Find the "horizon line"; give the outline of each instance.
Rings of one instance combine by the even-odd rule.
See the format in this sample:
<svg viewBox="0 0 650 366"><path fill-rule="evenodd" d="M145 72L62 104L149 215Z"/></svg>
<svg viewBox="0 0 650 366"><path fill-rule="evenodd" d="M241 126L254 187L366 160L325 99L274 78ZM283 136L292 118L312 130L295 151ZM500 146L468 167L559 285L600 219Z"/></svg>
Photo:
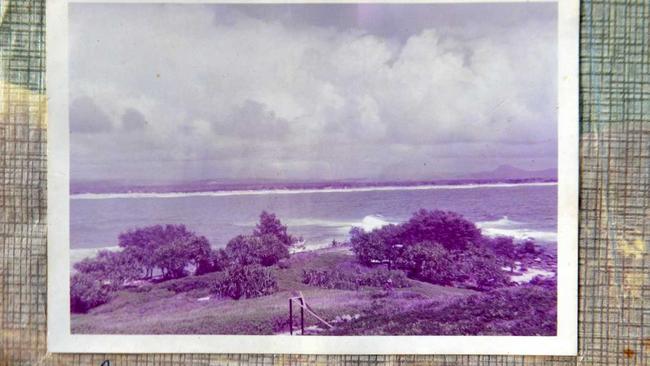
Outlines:
<svg viewBox="0 0 650 366"><path fill-rule="evenodd" d="M200 196L211 197L239 196L281 194L301 194L324 193L364 192L381 191L397 191L401 190L408 191L416 190L457 189L496 188L502 188L528 186L557 186L557 181L547 181L543 182L497 183L442 184L429 184L402 186L396 185L358 187L322 188L263 189L235 190L222 190L187 192L132 192L110 193L80 193L70 194L68 198L77 200L100 199L119 199L174 198L195 197Z"/></svg>

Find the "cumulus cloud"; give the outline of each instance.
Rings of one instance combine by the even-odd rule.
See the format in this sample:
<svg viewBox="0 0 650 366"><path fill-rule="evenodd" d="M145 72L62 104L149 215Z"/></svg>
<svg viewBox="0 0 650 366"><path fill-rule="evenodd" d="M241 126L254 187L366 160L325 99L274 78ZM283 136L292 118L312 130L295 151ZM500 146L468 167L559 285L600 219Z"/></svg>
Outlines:
<svg viewBox="0 0 650 366"><path fill-rule="evenodd" d="M289 122L285 119L277 117L274 111L268 109L266 105L252 100L246 100L241 106L235 107L231 114L227 117L225 121L214 120L214 127L217 132L224 135L231 135L243 138L262 139L268 140L281 139L289 133Z"/></svg>
<svg viewBox="0 0 650 366"><path fill-rule="evenodd" d="M70 129L71 133L98 133L111 131L113 126L110 119L92 99L86 96L85 96L74 99L70 105L70 112L69 116L70 120Z"/></svg>
<svg viewBox="0 0 650 366"><path fill-rule="evenodd" d="M127 108L122 116L122 128L126 131L135 131L144 129L148 123L142 113L136 109L132 108Z"/></svg>
<svg viewBox="0 0 650 366"><path fill-rule="evenodd" d="M101 101L102 109L85 106L84 113L98 115L91 123L121 121L122 129L134 132L126 137L108 128L82 127L99 133L91 140L78 139L77 145L90 144L82 152L101 145L114 146L89 155L72 153L73 179L102 179L106 166L122 164L122 179L147 179L163 165L170 179L232 178L332 179L355 178L384 179L422 179L446 173L469 172L507 163L532 168L554 167L557 149L555 4L540 4L314 5L179 5L71 4L71 95ZM540 17L524 10L537 10Z"/></svg>

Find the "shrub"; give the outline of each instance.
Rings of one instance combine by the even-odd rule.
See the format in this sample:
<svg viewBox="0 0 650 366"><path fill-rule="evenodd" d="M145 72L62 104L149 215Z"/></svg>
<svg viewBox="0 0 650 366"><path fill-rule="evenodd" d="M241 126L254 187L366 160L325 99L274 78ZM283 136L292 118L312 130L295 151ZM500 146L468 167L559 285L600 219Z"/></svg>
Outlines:
<svg viewBox="0 0 650 366"><path fill-rule="evenodd" d="M400 302L375 300L359 319L340 325L328 332L338 335L375 335L382 334L405 335L483 335L552 336L556 334L557 304L555 291L550 291L540 286L526 285L499 289L466 297L451 299L448 303L426 302L406 310Z"/></svg>
<svg viewBox="0 0 650 366"><path fill-rule="evenodd" d="M386 289L409 287L410 284L403 271L389 270L382 268L378 268L363 274L359 271L351 273L346 271L334 270L333 271L312 269L304 270L302 275L303 283L313 286L332 289L349 290L358 290L360 286L379 287Z"/></svg>
<svg viewBox="0 0 650 366"><path fill-rule="evenodd" d="M548 291L542 287L526 285L518 287L494 290L480 295L474 295L457 301L440 310L435 318L439 325L432 324L430 331L434 331L438 334L484 335L491 334L523 336L544 335L556 335L557 304L555 291Z"/></svg>
<svg viewBox="0 0 650 366"><path fill-rule="evenodd" d="M256 265L239 266L235 265L230 267L225 271L224 276L216 281L213 286L214 291L221 296L226 296L237 300L241 298L253 298L272 294L278 291L277 281L269 269Z"/></svg>
<svg viewBox="0 0 650 366"><path fill-rule="evenodd" d="M451 253L439 244L433 243L427 241L410 246L406 249L397 260L397 267L407 271L409 277L435 284L447 286L452 284L457 275L456 274L457 265L453 263Z"/></svg>
<svg viewBox="0 0 650 366"><path fill-rule="evenodd" d="M467 250L456 253L454 260L456 267L454 281L466 287L484 291L500 287L507 286L510 282L509 276L502 270L498 260L491 252L481 247L471 246Z"/></svg>
<svg viewBox="0 0 650 366"><path fill-rule="evenodd" d="M84 313L92 308L105 303L109 301L110 295L108 288L104 287L99 281L91 275L86 273L76 273L71 277L70 284L70 310L74 313Z"/></svg>
<svg viewBox="0 0 650 366"><path fill-rule="evenodd" d="M391 264L399 258L408 247L423 243L437 243L447 250L465 250L468 245L478 243L482 237L479 229L471 222L456 213L436 210L430 211L422 209L414 214L407 222L397 225L387 225L367 233L359 228L353 228L350 233L350 241L352 249L360 263L368 265L378 262L387 262Z"/></svg>
<svg viewBox="0 0 650 366"><path fill-rule="evenodd" d="M435 242L450 250L461 249L465 249L468 243L476 243L481 237L480 231L474 224L457 213L437 210L432 211L421 209L415 213L406 223L402 224L402 231L400 234L400 238L403 244L410 245L426 241Z"/></svg>
<svg viewBox="0 0 650 366"><path fill-rule="evenodd" d="M519 255L536 255L540 253L540 250L532 240L527 240L522 243L519 246L518 250L517 250Z"/></svg>
<svg viewBox="0 0 650 366"><path fill-rule="evenodd" d="M114 290L122 286L125 282L135 280L141 278L144 272L138 261L127 253L118 251L119 252L104 250L100 250L95 258L86 258L73 265L78 272L90 275L97 280L103 281Z"/></svg>
<svg viewBox="0 0 650 366"><path fill-rule="evenodd" d="M508 285L510 280L501 268L503 264L513 265L516 252L512 238L503 237L494 239L482 237L475 225L461 216L452 212L419 210L407 222L399 225L390 225L368 232L354 227L351 231L350 243L359 263L369 266L378 263L388 263L390 268L394 264L396 268L405 270L409 277L434 284L446 286L458 285L483 291Z"/></svg>
<svg viewBox="0 0 650 366"><path fill-rule="evenodd" d="M366 265L370 265L377 261L382 262L380 261L391 260L390 256L389 243L382 238L381 229L375 230L369 233L364 232L362 229L354 227L350 232L350 241L352 249L360 263Z"/></svg>
<svg viewBox="0 0 650 366"><path fill-rule="evenodd" d="M233 263L242 266L253 264L259 264L265 266L270 266L276 263L281 259L289 257L288 248L275 236L269 234L261 236L248 236L240 235L234 238L227 244L226 249L227 256Z"/></svg>
<svg viewBox="0 0 650 366"><path fill-rule="evenodd" d="M514 241L512 237L499 236L499 237L492 238L484 237L482 243L485 247L490 249L502 262L505 265L513 269L515 259L518 257L516 247Z"/></svg>
<svg viewBox="0 0 650 366"><path fill-rule="evenodd" d="M208 258L201 261L198 264L195 271L195 275L201 275L206 273L222 271L228 266L230 262L227 254L224 249L211 249Z"/></svg>
<svg viewBox="0 0 650 366"><path fill-rule="evenodd" d="M287 227L281 223L281 221L277 218L275 214L269 213L263 210L260 216L260 221L257 225L253 233L254 236L263 236L270 235L276 238L283 244L288 247L294 244L298 240L287 233Z"/></svg>
<svg viewBox="0 0 650 366"><path fill-rule="evenodd" d="M357 290L360 285L360 277L346 272L310 269L308 270L303 270L302 279L303 277L303 283L313 286L332 289L351 290Z"/></svg>
<svg viewBox="0 0 650 366"><path fill-rule="evenodd" d="M404 272L397 270L389 270L382 268L377 268L363 275L359 283L364 286L381 287L386 289L395 288L401 288L410 287L410 284Z"/></svg>
<svg viewBox="0 0 650 366"><path fill-rule="evenodd" d="M199 289L208 289L212 288L213 283L214 279L203 276L191 276L167 282L161 287L175 293L187 292Z"/></svg>
<svg viewBox="0 0 650 366"><path fill-rule="evenodd" d="M396 266L401 269L406 270L409 275L414 278L421 278L426 263L428 270L447 270L451 265L449 259L449 254L447 250L439 244L426 241L408 247L404 251L396 260Z"/></svg>

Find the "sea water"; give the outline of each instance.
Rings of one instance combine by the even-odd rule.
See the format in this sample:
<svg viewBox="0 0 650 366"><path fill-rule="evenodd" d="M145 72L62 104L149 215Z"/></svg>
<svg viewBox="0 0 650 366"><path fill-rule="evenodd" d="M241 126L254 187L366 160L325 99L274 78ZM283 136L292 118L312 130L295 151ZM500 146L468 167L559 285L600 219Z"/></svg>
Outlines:
<svg viewBox="0 0 650 366"><path fill-rule="evenodd" d="M72 195L70 202L70 236L73 261L94 253L97 248L117 247L119 234L130 229L158 224L183 224L198 234L206 236L214 247L224 247L233 236L252 232L261 211L265 210L276 214L295 236L302 237L307 249L327 246L333 241L345 241L351 228L356 226L369 230L390 223L399 223L408 220L412 213L422 208L456 211L477 224L484 234L493 236L502 235L513 236L518 239L532 238L541 243L556 243L557 221L557 185L546 184L510 184L447 186L396 187L318 190L212 192L160 194L156 193L96 194Z"/></svg>

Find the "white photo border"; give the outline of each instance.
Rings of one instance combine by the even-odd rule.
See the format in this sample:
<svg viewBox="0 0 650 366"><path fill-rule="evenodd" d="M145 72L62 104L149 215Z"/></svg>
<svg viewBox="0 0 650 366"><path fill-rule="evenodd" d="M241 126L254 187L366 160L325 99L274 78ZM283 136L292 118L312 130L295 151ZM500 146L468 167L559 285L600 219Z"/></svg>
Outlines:
<svg viewBox="0 0 650 366"><path fill-rule="evenodd" d="M48 151L48 270L47 342L48 352L65 353L266 353L323 354L448 354L523 355L577 355L578 253L579 134L578 95L579 0L558 0L558 246L558 319L556 336L328 336L296 337L280 335L93 335L71 334L69 298L70 257L69 252L69 173L70 169L68 103L68 4L73 3L468 3L527 2L532 1L436 0L351 1L273 0L254 1L172 0L47 0L47 33Z"/></svg>

